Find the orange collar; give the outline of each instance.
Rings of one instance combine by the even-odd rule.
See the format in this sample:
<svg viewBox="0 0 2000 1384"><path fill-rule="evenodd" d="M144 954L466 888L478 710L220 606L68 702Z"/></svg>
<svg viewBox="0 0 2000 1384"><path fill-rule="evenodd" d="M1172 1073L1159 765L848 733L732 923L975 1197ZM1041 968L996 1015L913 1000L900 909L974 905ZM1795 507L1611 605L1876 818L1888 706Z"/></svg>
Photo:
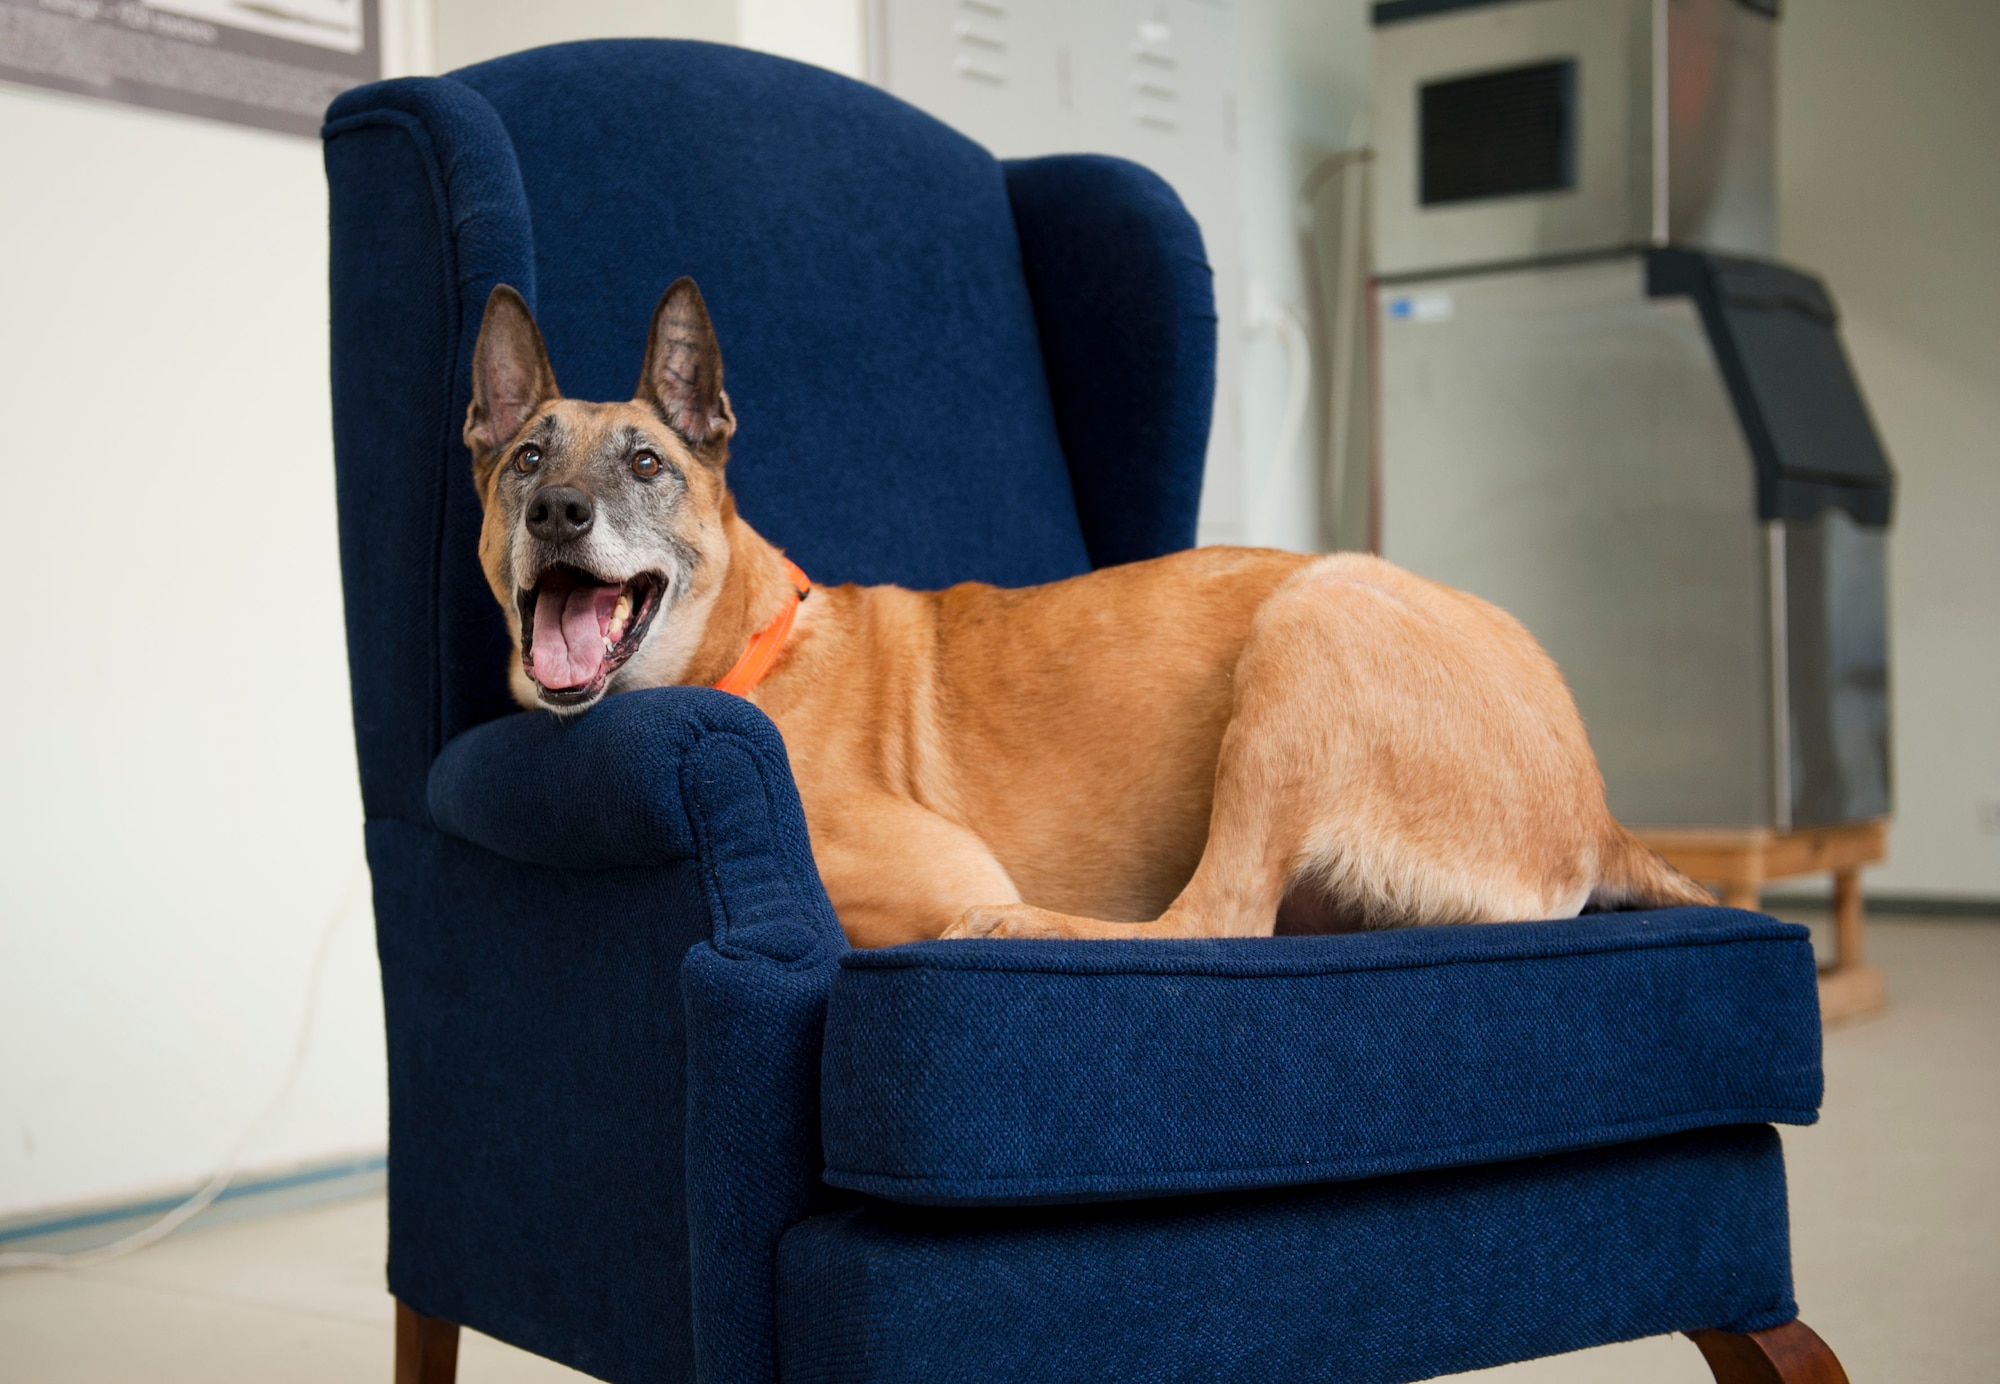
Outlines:
<svg viewBox="0 0 2000 1384"><path fill-rule="evenodd" d="M795 599L785 604L772 621L752 636L744 653L723 678L715 684L716 689L746 697L767 675L783 650L801 605L811 592L811 582L797 565L786 559L785 567L795 593Z"/></svg>

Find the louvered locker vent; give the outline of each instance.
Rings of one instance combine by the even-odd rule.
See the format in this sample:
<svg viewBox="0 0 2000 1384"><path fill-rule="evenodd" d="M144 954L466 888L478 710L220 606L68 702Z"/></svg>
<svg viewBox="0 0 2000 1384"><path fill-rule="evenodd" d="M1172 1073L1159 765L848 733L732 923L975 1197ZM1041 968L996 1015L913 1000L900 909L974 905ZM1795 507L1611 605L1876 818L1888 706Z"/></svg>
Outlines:
<svg viewBox="0 0 2000 1384"><path fill-rule="evenodd" d="M1575 187L1575 113L1576 61L1567 59L1425 84L1419 90L1420 202L1426 207L1491 198L1565 190Z"/></svg>
<svg viewBox="0 0 2000 1384"><path fill-rule="evenodd" d="M953 68L961 78L992 87L1005 87L1008 82L1008 7L1004 0L958 0L957 14L952 26L954 41Z"/></svg>

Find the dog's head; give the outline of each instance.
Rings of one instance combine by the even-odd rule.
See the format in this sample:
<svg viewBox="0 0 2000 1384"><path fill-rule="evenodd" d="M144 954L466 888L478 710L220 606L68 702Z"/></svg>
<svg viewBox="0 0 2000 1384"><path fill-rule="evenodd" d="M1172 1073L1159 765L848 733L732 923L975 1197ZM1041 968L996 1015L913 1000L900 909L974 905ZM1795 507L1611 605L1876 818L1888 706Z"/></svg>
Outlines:
<svg viewBox="0 0 2000 1384"><path fill-rule="evenodd" d="M474 356L472 398L464 431L484 509L479 555L486 575L512 626L518 656L513 686L520 701L560 712L582 711L619 686L675 683L694 651L727 562L725 461L735 421L722 386L721 354L703 301L692 279L680 278L665 292L654 314L638 389L629 403L589 403L560 396L540 334L523 299L509 286L496 286L488 300Z"/></svg>

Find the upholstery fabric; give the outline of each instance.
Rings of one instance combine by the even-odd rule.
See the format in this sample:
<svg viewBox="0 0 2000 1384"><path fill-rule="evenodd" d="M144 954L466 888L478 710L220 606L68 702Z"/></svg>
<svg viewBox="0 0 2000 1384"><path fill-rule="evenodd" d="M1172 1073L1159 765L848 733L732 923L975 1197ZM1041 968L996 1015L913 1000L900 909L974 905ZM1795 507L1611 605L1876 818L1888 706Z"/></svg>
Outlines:
<svg viewBox="0 0 2000 1384"><path fill-rule="evenodd" d="M1062 156L1008 162L1005 175L1075 497L1094 567L1139 560L1192 546L1213 397L1217 329L1211 279L1198 230L1172 190L1152 172L1122 160L1096 156Z"/></svg>
<svg viewBox="0 0 2000 1384"><path fill-rule="evenodd" d="M673 276L695 274L717 319L741 430L730 475L747 514L821 579L1036 582L1085 570L1100 522L1118 529L1106 550L1141 556L1181 547L1191 530L1208 403L1201 341L1099 333L1082 355L1064 344L1080 318L1037 321L1003 167L937 122L874 90L804 65L709 45L633 40L537 50L451 76L375 83L339 97L327 119L335 449L353 703L385 986L391 1083L391 1288L412 1304L610 1379L772 1379L772 1253L780 1231L821 1203L817 1094L821 1013L841 939L818 881L780 740L759 712L719 693L669 690L621 697L572 722L508 713L505 627L475 561L479 509L460 437L478 322L493 285L512 283L538 311L561 384L579 397L629 396L652 304ZM1212 309L1190 219L1155 182L1114 161L1091 160L1063 214L1091 216L1178 255L1100 247L1120 293L1197 325ZM1153 461L1171 498L1080 520L1078 496L1104 474L1144 489L1138 455L1097 448L1070 467L1051 398L1044 347L1065 358L1071 400L1090 394L1090 368L1129 382L1091 402L1100 427L1161 439Z"/></svg>
<svg viewBox="0 0 2000 1384"><path fill-rule="evenodd" d="M470 357L487 294L498 281L533 286L532 231L508 135L483 99L453 82L434 80L377 84L346 93L333 104L324 137L330 191L331 363L338 518L353 707L364 807L369 816L424 822L425 775L444 743L459 731L512 709L502 675L510 645L499 609L475 565L479 509L460 435L469 394Z"/></svg>
<svg viewBox="0 0 2000 1384"><path fill-rule="evenodd" d="M1813 1123L1822 1093L1816 974L1808 930L1732 909L1596 915L1560 922L1332 936L1168 942L989 941L921 944L847 955L834 985L828 1016L822 1098L828 1182L885 1199L934 1205L1080 1200L1280 1186L1509 1159L1637 1139L1696 1127L1768 1121Z"/></svg>
<svg viewBox="0 0 2000 1384"><path fill-rule="evenodd" d="M1704 1130L1590 1152L1298 1189L1080 1207L940 1210L873 1203L816 1216L786 1234L779 1259L780 1367L785 1384L1105 1384L1176 1381L1192 1384L1387 1384L1707 1324L1757 1330L1793 1317L1782 1151L1769 1125ZM1702 1374L1690 1348L1689 1379Z"/></svg>
<svg viewBox="0 0 2000 1384"><path fill-rule="evenodd" d="M1024 180L939 122L874 89L807 65L703 43L620 39L536 49L449 75L374 83L342 94L328 111L334 409L350 651L357 732L368 811L422 821L425 772L448 738L509 709L501 676L508 634L475 562L479 509L459 435L469 397L469 359L488 292L506 281L535 308L561 388L578 398L630 397L653 304L673 277L694 275L715 318L739 426L729 477L745 516L822 582L885 581L931 588L970 578L1020 586L1175 549L1191 542L1212 388L1213 307L1197 231L1171 191L1137 166L1102 158L1036 160ZM1077 452L1066 458L1042 352L1050 348ZM1032 286L1023 273L1024 237L1047 266ZM1069 229L1097 239L1062 253L1056 240ZM1031 286L1050 304L1051 320L1038 322Z"/></svg>
<svg viewBox="0 0 2000 1384"><path fill-rule="evenodd" d="M688 1111L678 970L684 953L708 930L699 871L693 863L608 871L565 870L511 861L410 822L379 818L367 827L390 1050L389 1289L411 1306L608 1379L688 1380L693 1374L689 1211L681 1195Z"/></svg>
<svg viewBox="0 0 2000 1384"><path fill-rule="evenodd" d="M1203 1264L1265 1294L1314 1242L1346 1261L1337 1336L1416 1374L1468 1356L1469 1313L1499 1313L1490 1358L1535 1355L1602 1336L1784 1314L1783 1175L1769 1131L1733 1131L1448 1174L1052 1212L911 1211L827 1188L820 1101L828 1007L846 949L818 878L781 738L748 703L698 689L625 694L572 721L513 712L505 692L506 629L475 562L479 510L460 437L476 326L492 286L512 283L538 311L561 384L580 397L628 395L650 309L668 280L692 272L715 312L741 431L731 475L746 514L822 580L1034 582L1174 549L1191 537L1213 370L1212 300L1191 221L1155 178L1111 159L1054 159L1005 166L907 105L817 69L712 45L623 40L536 50L455 74L360 87L336 100L326 125L335 454L354 709L385 998L391 1115L389 1286L404 1301L610 1380L776 1384L782 1342L789 1376L921 1378L923 1312L949 1306L969 1363L1057 1352L1069 1377L1111 1378L1130 1336L1078 1313L1008 1322L956 1293L1008 1273L1085 1285L1131 1285L1146 1265ZM1283 1361L1311 1324L1281 1296L1150 1348L1200 1362ZM1517 1246L1513 1257L1425 1264L1387 1251L1399 1217L1443 1251ZM1389 1303L1440 1294L1435 1326L1412 1330L1351 1305L1379 1282ZM1104 1025L1159 1012L1115 975L1104 976ZM1728 1255L1709 1236L1726 1204L1739 1228ZM1248 1248L1269 1236L1274 1259L1257 1269ZM1260 988L1283 977L1210 978Z"/></svg>
<svg viewBox="0 0 2000 1384"><path fill-rule="evenodd" d="M575 720L520 713L471 730L448 745L431 773L429 803L442 832L384 820L369 827L391 1045L391 1290L414 1306L610 1379L771 1379L772 1260L781 1231L823 1204L816 1099L826 991L845 943L812 862L803 816L776 728L743 699L704 689L661 689L616 697Z"/></svg>

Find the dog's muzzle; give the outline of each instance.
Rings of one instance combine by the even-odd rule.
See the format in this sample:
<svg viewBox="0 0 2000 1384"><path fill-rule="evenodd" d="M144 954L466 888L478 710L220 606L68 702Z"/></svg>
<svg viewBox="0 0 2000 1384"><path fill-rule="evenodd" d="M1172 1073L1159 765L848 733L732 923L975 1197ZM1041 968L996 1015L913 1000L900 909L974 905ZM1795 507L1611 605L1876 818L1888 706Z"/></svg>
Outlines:
<svg viewBox="0 0 2000 1384"><path fill-rule="evenodd" d="M593 700L641 643L666 589L666 579L657 573L643 573L623 581L605 581L594 574L566 564L549 567L518 598L524 670L539 689L542 701L553 706L577 706Z"/></svg>

